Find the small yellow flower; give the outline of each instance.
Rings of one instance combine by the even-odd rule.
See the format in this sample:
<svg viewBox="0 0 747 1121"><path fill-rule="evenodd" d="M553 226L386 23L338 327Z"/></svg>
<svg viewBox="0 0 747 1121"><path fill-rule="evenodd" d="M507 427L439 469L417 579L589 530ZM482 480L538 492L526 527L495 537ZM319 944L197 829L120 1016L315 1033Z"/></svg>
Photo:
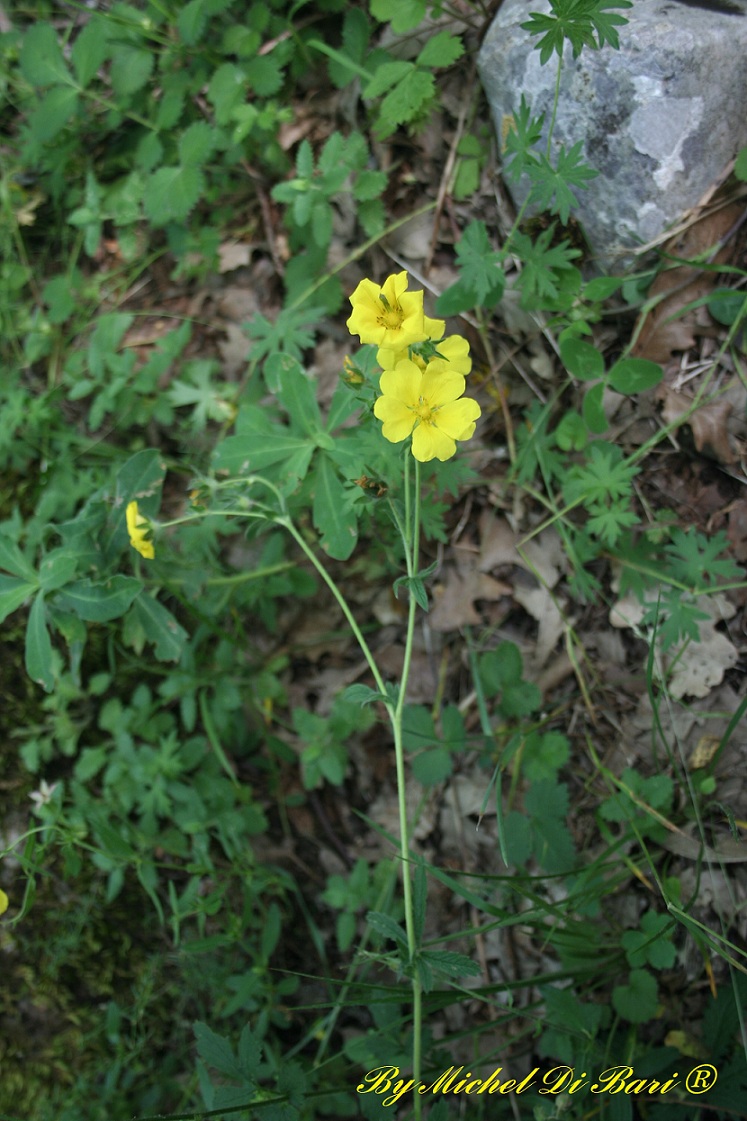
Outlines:
<svg viewBox="0 0 747 1121"><path fill-rule="evenodd" d="M8 909L9 904L9 900L7 895L4 891L0 890L0 916Z"/></svg>
<svg viewBox="0 0 747 1121"><path fill-rule="evenodd" d="M431 359L424 372L413 360L405 358L399 360L393 369L385 370L380 379L381 396L374 403L374 415L383 422L382 435L392 443L400 442L412 434L412 453L419 462L427 462L435 458L444 461L455 454L457 442L471 438L481 411L476 401L462 396L466 384L463 375L450 369L443 360Z"/></svg>
<svg viewBox="0 0 747 1121"><path fill-rule="evenodd" d="M126 522L131 546L139 552L145 559L154 559L155 554L152 541L146 539L146 535L150 530L150 523L147 518L139 514L137 501L131 501L126 508Z"/></svg>
<svg viewBox="0 0 747 1121"><path fill-rule="evenodd" d="M349 332L359 336L361 343L367 343L390 349L400 350L418 342L424 341L428 336L423 308L423 291L407 292L408 279L407 272L389 275L381 288L368 278L360 282L350 299L353 310L347 322Z"/></svg>

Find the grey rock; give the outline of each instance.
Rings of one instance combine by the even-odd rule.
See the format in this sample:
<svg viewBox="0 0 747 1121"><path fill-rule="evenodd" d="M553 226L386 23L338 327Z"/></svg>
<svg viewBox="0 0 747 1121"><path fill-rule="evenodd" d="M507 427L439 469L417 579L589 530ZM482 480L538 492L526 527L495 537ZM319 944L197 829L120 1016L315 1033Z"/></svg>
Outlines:
<svg viewBox="0 0 747 1121"><path fill-rule="evenodd" d="M576 194L580 203L573 213L584 229L596 260L605 270L628 263L633 249L654 239L697 202L722 173L739 149L747 143L747 0L728 0L735 11L720 12L669 0L634 0L634 8L618 11L630 21L619 29L620 49L584 50L577 60L566 43L553 150L581 141L585 160L600 173ZM520 27L532 11L550 13L549 0L504 0L479 53L478 66L501 144L508 119L518 111L523 94L535 115L545 112L545 136L551 116L557 70L557 54L543 67L533 37ZM530 186L525 175L517 188L508 184L517 206L525 200Z"/></svg>

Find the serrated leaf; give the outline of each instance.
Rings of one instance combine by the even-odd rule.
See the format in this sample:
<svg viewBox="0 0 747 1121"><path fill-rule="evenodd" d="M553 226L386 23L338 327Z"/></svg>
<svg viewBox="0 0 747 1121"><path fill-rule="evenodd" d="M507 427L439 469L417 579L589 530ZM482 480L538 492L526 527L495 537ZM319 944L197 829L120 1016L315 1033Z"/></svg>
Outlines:
<svg viewBox="0 0 747 1121"><path fill-rule="evenodd" d="M25 663L27 671L32 680L43 687L46 692L51 692L54 687L53 660L52 644L46 624L46 611L43 596L40 592L35 598L29 613L26 632Z"/></svg>
<svg viewBox="0 0 747 1121"><path fill-rule="evenodd" d="M407 945L407 937L403 928L393 919L384 913L369 911L366 916L366 921L369 926L378 933L396 943L404 949Z"/></svg>
<svg viewBox="0 0 747 1121"><path fill-rule="evenodd" d="M75 40L71 52L71 56L77 79L80 86L85 89L104 62L109 52L109 47L100 22L95 18L87 23Z"/></svg>
<svg viewBox="0 0 747 1121"><path fill-rule="evenodd" d="M389 704L390 698L367 686L362 684L356 683L346 688L342 694L342 700L347 703L360 705L361 707L381 701Z"/></svg>
<svg viewBox="0 0 747 1121"><path fill-rule="evenodd" d="M97 583L90 580L81 580L67 585L55 598L55 605L72 612L85 621L99 623L110 621L125 614L136 597L142 589L142 583L138 579L117 574L105 582Z"/></svg>
<svg viewBox="0 0 747 1121"><path fill-rule="evenodd" d="M317 460L314 475L313 523L320 534L322 548L328 555L337 560L346 560L351 554L357 542L357 517L352 505L352 494L345 489L334 465L327 455L321 454Z"/></svg>
<svg viewBox="0 0 747 1121"><path fill-rule="evenodd" d="M29 126L32 137L40 143L47 143L57 136L77 110L79 100L77 92L73 88L65 86L55 86L44 95L38 106L29 114Z"/></svg>
<svg viewBox="0 0 747 1121"><path fill-rule="evenodd" d="M316 444L308 438L294 435L286 428L273 425L268 433L263 433L263 444L259 445L255 436L243 435L230 436L219 443L214 454L213 466L216 471L237 475L259 472L276 463L284 463L284 477L305 478Z"/></svg>
<svg viewBox="0 0 747 1121"><path fill-rule="evenodd" d="M379 65L372 78L363 91L364 98L371 99L382 95L406 75L412 72L415 68L413 63L405 60L390 60Z"/></svg>
<svg viewBox="0 0 747 1121"><path fill-rule="evenodd" d="M370 0L370 10L375 19L383 23L391 21L392 30L398 35L416 28L423 21L426 10L426 0Z"/></svg>
<svg viewBox="0 0 747 1121"><path fill-rule="evenodd" d="M283 72L279 59L272 54L256 57L246 64L245 71L247 80L253 91L260 97L269 97L278 92L282 86L284 78Z"/></svg>
<svg viewBox="0 0 747 1121"><path fill-rule="evenodd" d="M384 98L379 109L380 121L389 129L414 120L433 99L436 91L435 80L432 73L412 67L397 83Z"/></svg>
<svg viewBox="0 0 747 1121"><path fill-rule="evenodd" d="M189 0L191 1L182 7L177 18L177 27L182 41L188 46L193 46L197 44L206 26L208 17L206 0Z"/></svg>
<svg viewBox="0 0 747 1121"><path fill-rule="evenodd" d="M417 61L418 65L437 68L450 66L464 54L464 47L460 38L443 29L433 36L427 43L418 56Z"/></svg>
<svg viewBox="0 0 747 1121"><path fill-rule="evenodd" d="M209 157L213 150L214 142L214 131L206 121L195 121L181 135L178 142L178 149L181 166L198 166L204 163Z"/></svg>
<svg viewBox="0 0 747 1121"><path fill-rule="evenodd" d="M205 1063L219 1072L238 1081L243 1081L243 1074L238 1061L228 1040L218 1034L202 1022L197 1022L192 1025L197 1044L198 1053Z"/></svg>
<svg viewBox="0 0 747 1121"><path fill-rule="evenodd" d="M127 98L145 86L152 73L155 60L155 53L138 47L122 45L118 45L112 59L110 70L110 78L114 93L121 98Z"/></svg>
<svg viewBox="0 0 747 1121"><path fill-rule="evenodd" d="M39 22L34 24L26 31L21 48L19 62L22 75L34 86L43 86L58 83L71 83L71 78L56 32L49 23Z"/></svg>
<svg viewBox="0 0 747 1121"><path fill-rule="evenodd" d="M175 166L158 169L148 180L144 198L144 208L146 215L155 226L161 226L171 222L183 221L197 203L204 189L204 176L198 168L190 166Z"/></svg>

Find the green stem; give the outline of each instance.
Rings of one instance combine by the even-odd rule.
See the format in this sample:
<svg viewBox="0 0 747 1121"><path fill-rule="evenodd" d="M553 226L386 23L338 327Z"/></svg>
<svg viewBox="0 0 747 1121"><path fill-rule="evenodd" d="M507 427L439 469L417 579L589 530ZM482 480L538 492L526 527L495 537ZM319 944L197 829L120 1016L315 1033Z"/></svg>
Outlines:
<svg viewBox="0 0 747 1121"><path fill-rule="evenodd" d="M332 593L340 607L368 664L379 692L386 696L386 691L384 683L369 647L344 597L334 581L289 517L283 515L274 519L276 523L284 527L290 533L326 584ZM392 713L391 705L386 705L391 719Z"/></svg>
<svg viewBox="0 0 747 1121"><path fill-rule="evenodd" d="M406 798L406 780L402 726L407 684L411 663L417 603L410 589L404 657L399 694L395 708L390 713L394 741L400 829L400 844L405 922L412 975L413 1031L413 1060L412 1077L415 1087L414 1108L416 1120L421 1117L421 1099L416 1090L420 1083L422 1047L422 988L417 971L416 958L418 946L415 926L410 861L410 837ZM403 539L408 577L414 577L418 569L420 518L420 464L415 460L414 502L411 502L409 471L410 450L408 446L405 461L405 484L406 534Z"/></svg>

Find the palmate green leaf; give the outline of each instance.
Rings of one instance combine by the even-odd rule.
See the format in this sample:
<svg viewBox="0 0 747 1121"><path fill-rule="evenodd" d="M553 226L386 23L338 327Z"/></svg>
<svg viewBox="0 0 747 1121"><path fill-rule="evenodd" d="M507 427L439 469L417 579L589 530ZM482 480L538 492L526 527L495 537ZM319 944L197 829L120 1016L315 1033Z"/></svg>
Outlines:
<svg viewBox="0 0 747 1121"><path fill-rule="evenodd" d="M522 260L522 269L518 281L525 306L534 306L538 301L541 306L551 306L559 293L559 274L572 267L571 262L580 255L579 251L572 248L566 239L557 245L550 245L554 232L554 225L537 236L535 242L525 233L515 232L511 242L511 251Z"/></svg>
<svg viewBox="0 0 747 1121"><path fill-rule="evenodd" d="M255 315L253 319L243 326L247 334L255 342L252 351L252 359L259 360L275 352L289 355L298 360L302 359L303 351L314 345L316 330L309 325L318 323L324 312L318 308L306 306L298 308L283 308L273 322L260 314Z"/></svg>
<svg viewBox="0 0 747 1121"><path fill-rule="evenodd" d="M536 117L532 116L531 109L523 93L519 109L514 115L505 142L503 157L504 167L507 178L516 183L530 166L536 165L539 159L538 154L533 150L540 140L544 121L544 113Z"/></svg>
<svg viewBox="0 0 747 1121"><path fill-rule="evenodd" d="M146 186L144 198L144 208L146 215L154 226L162 226L172 222L183 221L197 203L204 189L204 176L198 168L193 166L173 166L159 169L150 176Z"/></svg>
<svg viewBox="0 0 747 1121"><path fill-rule="evenodd" d="M407 937L403 928L393 919L389 915L379 912L369 911L366 916L366 922L372 929L386 938L397 943L404 951L407 946Z"/></svg>
<svg viewBox="0 0 747 1121"><path fill-rule="evenodd" d="M568 223L571 208L577 204L577 199L571 188L586 189L588 180L596 177L600 173L584 162L581 153L582 141L578 141L568 150L561 146L556 158L556 166L553 166L544 154L539 155L538 162L528 165L527 172L533 185L530 195L530 201L542 209L558 215L564 226Z"/></svg>
<svg viewBox="0 0 747 1121"><path fill-rule="evenodd" d="M485 304L489 297L492 302L498 302L494 297L502 294L504 284L503 255L497 251L493 250L484 221L475 220L468 225L456 247L456 255L462 282L471 289L475 297L473 306Z"/></svg>
<svg viewBox="0 0 747 1121"><path fill-rule="evenodd" d="M380 96L389 90L406 75L412 72L415 68L414 63L404 60L389 60L381 63L376 70L373 77L363 90L363 98L372 99Z"/></svg>
<svg viewBox="0 0 747 1121"><path fill-rule="evenodd" d="M616 49L620 48L617 28L629 22L622 16L606 13L611 8L626 9L632 7L630 0L550 0L552 14L531 13L530 19L521 24L522 29L526 30L532 35L540 37L534 48L540 51L540 61L542 65L546 64L554 52L562 59L564 45L567 40L572 46L574 59L579 56L584 47L599 49L606 43Z"/></svg>

